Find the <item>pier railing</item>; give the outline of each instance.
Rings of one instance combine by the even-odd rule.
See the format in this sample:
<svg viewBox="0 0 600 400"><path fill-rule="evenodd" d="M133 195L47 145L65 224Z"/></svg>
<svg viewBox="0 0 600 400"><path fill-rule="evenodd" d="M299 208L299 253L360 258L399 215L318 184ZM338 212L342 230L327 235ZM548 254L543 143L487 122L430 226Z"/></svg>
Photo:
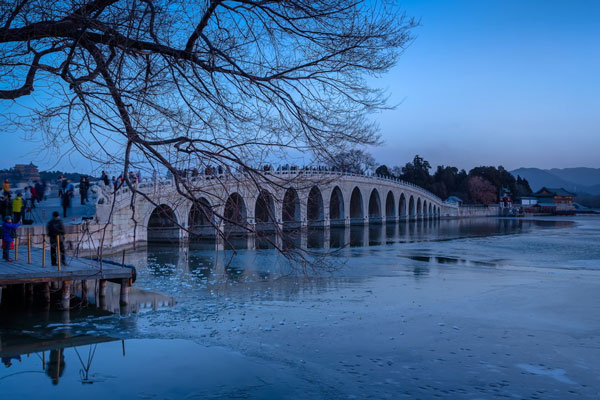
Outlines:
<svg viewBox="0 0 600 400"><path fill-rule="evenodd" d="M395 184L399 186L410 188L414 191L418 192L435 200L441 204L443 200L431 192L415 184L393 177L374 174L362 174L347 172L313 169L290 169L288 170L277 170L261 171L261 174L268 176L289 177L310 176L333 177L341 178L345 177L362 178ZM185 178L193 183L206 181L208 183L214 184L216 180L226 182L230 179L240 180L248 178L248 174L241 172L221 172L223 173L205 174L201 174ZM140 182L136 184L138 189L149 189L170 187L174 186L174 180L171 178L158 178L155 180L151 179ZM120 197L130 192L129 187L121 187L116 191L116 196Z"/></svg>

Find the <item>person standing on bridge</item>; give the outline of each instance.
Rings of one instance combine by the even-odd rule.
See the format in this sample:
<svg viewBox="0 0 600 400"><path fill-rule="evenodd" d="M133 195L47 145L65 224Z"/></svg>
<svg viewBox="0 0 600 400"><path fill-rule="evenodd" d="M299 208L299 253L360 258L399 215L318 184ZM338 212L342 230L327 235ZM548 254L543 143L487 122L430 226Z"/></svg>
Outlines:
<svg viewBox="0 0 600 400"><path fill-rule="evenodd" d="M35 193L34 200L38 202L39 203L41 203L43 196L42 190L42 186L40 182L38 181L36 181L34 185L34 189Z"/></svg>
<svg viewBox="0 0 600 400"><path fill-rule="evenodd" d="M58 197L61 198L62 198L63 190L64 186L66 186L66 181L61 174L60 176L59 174L57 181L58 193Z"/></svg>
<svg viewBox="0 0 600 400"><path fill-rule="evenodd" d="M16 237L16 229L22 224L18 223L14 224L13 225L11 216L7 216L4 220L2 227L2 239L3 259L6 261L12 261L9 254L11 247L13 247L13 242Z"/></svg>
<svg viewBox="0 0 600 400"><path fill-rule="evenodd" d="M81 177L79 186L79 190L81 201L81 205L86 205L84 204L88 201L88 197L89 183L86 177Z"/></svg>
<svg viewBox="0 0 600 400"><path fill-rule="evenodd" d="M1 197L0 198L0 212L1 220L3 221L6 216L10 214L10 201L9 196L3 193Z"/></svg>
<svg viewBox="0 0 600 400"><path fill-rule="evenodd" d="M37 190L35 185L33 186L29 186L29 190L31 195L31 208L35 208L35 202L37 199Z"/></svg>
<svg viewBox="0 0 600 400"><path fill-rule="evenodd" d="M45 198L45 197L47 186L47 184L45 180L43 180L41 181L40 190L38 194L39 198L38 202L42 203L41 202L46 199Z"/></svg>
<svg viewBox="0 0 600 400"><path fill-rule="evenodd" d="M47 233L50 239L51 261L51 265L57 265L57 239L60 235L60 244L61 264L66 265L65 259L64 244L64 238L65 230L63 222L60 217L59 212L55 211L52 213L53 218L47 223Z"/></svg>
<svg viewBox="0 0 600 400"><path fill-rule="evenodd" d="M72 192L68 191L69 190L64 190L62 194L61 200L61 204L63 209L63 217L66 218L67 216L67 209L70 207L71 203L71 198Z"/></svg>
<svg viewBox="0 0 600 400"><path fill-rule="evenodd" d="M105 186L109 186L110 184L108 176L105 171L102 171L101 179L103 182Z"/></svg>
<svg viewBox="0 0 600 400"><path fill-rule="evenodd" d="M12 211L15 223L19 223L21 219L22 212L23 206L23 198L21 193L20 192L14 200L13 198L12 205Z"/></svg>
<svg viewBox="0 0 600 400"><path fill-rule="evenodd" d="M33 201L32 194L29 187L26 186L24 189L23 194L24 192L24 207L27 208L33 208Z"/></svg>
<svg viewBox="0 0 600 400"><path fill-rule="evenodd" d="M10 195L10 184L8 179L4 179L3 186L4 197L5 196Z"/></svg>

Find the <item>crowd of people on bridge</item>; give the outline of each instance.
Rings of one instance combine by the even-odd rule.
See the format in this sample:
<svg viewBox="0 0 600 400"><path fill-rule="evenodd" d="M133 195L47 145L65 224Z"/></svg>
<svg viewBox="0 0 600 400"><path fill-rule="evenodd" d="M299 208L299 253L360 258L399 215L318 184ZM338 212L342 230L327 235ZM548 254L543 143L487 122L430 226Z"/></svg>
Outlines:
<svg viewBox="0 0 600 400"><path fill-rule="evenodd" d="M216 165L207 165L204 169L192 168L180 169L176 171L179 178L189 178L204 177L208 179L214 177L231 175L232 171L230 166ZM351 170L344 171L337 168L324 166L320 165L316 166L302 166L286 164L277 166L276 168L271 164L264 164L254 168L255 171L266 173L274 171L279 172L284 172L288 171L295 172L317 171L322 172L336 172L351 173ZM250 168L239 166L235 168L235 173L246 173L250 171Z"/></svg>
<svg viewBox="0 0 600 400"><path fill-rule="evenodd" d="M11 190L11 186L9 180L5 179L2 185L2 192L0 198L0 214L2 222L6 216L11 216L15 223L31 223L31 218L26 218L39 204L47 198L48 184L43 180L37 180L28 184L24 187ZM73 198L77 189L75 184L71 180L59 174L56 184L58 194L59 202L63 212L63 217L66 217L73 204ZM79 183L78 191L81 206L89 203L89 194L91 183L87 177L81 176Z"/></svg>
<svg viewBox="0 0 600 400"><path fill-rule="evenodd" d="M103 170L100 179L103 184L107 187L113 186L111 187L115 191L122 187L125 182L124 174L119 175L118 177L112 176L112 179L109 179L108 174ZM128 174L127 173L128 180L132 185L136 185L141 182L141 172L139 171L136 173L130 170Z"/></svg>
<svg viewBox="0 0 600 400"><path fill-rule="evenodd" d="M43 201L47 187L46 183L43 181L37 181L33 184L24 187L21 192L14 196L11 190L9 181L6 178L3 183L2 194L0 198L0 214L3 221L6 216L11 216L17 224L21 221L26 212L36 207L36 203L39 203Z"/></svg>

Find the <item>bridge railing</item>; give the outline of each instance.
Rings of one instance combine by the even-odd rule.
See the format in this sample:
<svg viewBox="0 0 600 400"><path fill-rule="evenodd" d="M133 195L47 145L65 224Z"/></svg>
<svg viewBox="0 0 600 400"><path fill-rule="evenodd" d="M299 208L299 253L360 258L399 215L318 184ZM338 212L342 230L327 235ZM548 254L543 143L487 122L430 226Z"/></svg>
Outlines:
<svg viewBox="0 0 600 400"><path fill-rule="evenodd" d="M415 184L402 180L398 178L373 174L365 174L317 169L290 169L286 170L279 170L261 171L264 175L283 176L297 176L301 175L320 176L354 177L371 179L386 182L388 182L411 188L416 191L421 193L434 199L441 203L443 202L440 198L431 192ZM229 178L242 179L248 175L238 172L225 172L220 174L212 174L208 175L202 174L188 178L191 182L206 181L213 181L220 180L227 181ZM136 184L137 188L144 189L153 189L157 187L174 186L174 179L157 179L155 180L146 180ZM131 191L127 186L117 189L117 197L124 195Z"/></svg>

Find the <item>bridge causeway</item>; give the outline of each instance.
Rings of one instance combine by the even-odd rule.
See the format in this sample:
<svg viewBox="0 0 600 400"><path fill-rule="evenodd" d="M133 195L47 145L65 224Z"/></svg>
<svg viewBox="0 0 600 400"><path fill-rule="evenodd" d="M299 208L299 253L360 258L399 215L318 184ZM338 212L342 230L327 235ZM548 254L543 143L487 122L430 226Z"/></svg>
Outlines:
<svg viewBox="0 0 600 400"><path fill-rule="evenodd" d="M318 170L264 171L258 179L242 173L206 175L185 178L197 199L194 203L179 193L173 179L140 182L136 188L144 195L136 194L133 198L130 188L122 187L113 194L109 189L103 192L96 207L98 222L112 224L112 245L124 245L176 237L180 240L187 240L190 234L201 237L216 237L219 230L227 235L282 229L290 229L389 223L401 221L453 217L457 215L457 206L445 203L432 193L416 185L395 178Z"/></svg>

